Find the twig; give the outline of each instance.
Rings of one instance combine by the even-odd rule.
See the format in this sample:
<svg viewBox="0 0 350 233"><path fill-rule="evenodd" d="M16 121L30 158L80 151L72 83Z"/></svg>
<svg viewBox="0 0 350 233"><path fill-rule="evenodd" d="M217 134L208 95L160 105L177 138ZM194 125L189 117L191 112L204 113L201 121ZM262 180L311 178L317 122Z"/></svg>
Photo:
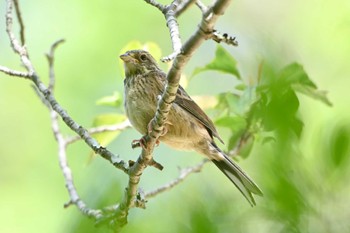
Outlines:
<svg viewBox="0 0 350 233"><path fill-rule="evenodd" d="M56 47L66 41L63 39L61 39L52 44L51 49L50 47L50 52L46 54L47 59L49 64L49 81L48 90L53 91L55 84L55 80L54 63L54 54Z"/></svg>
<svg viewBox="0 0 350 233"><path fill-rule="evenodd" d="M238 46L238 42L236 41L236 37L229 36L227 33L222 34L219 32L215 30L214 30L212 34L212 39L218 43L222 43L221 42L225 43L229 45Z"/></svg>
<svg viewBox="0 0 350 233"><path fill-rule="evenodd" d="M66 148L67 145L59 129L58 118L58 114L51 109L50 112L52 124L51 124L54 135L56 140L58 144L58 152L59 164L65 181L65 185L69 194L70 201L63 206L66 208L72 204L76 205L79 210L85 215L98 219L102 218L102 213L100 210L96 210L88 208L86 204L81 200L75 187L73 180L72 172L69 166L67 161Z"/></svg>
<svg viewBox="0 0 350 233"><path fill-rule="evenodd" d="M91 135L99 133L108 132L118 131L123 130L127 128L131 127L129 120L126 120L122 122L114 125L111 125L101 126L89 129L88 132ZM67 144L71 144L79 140L81 140L81 137L77 136L72 136L74 137L67 138L66 141Z"/></svg>
<svg viewBox="0 0 350 233"><path fill-rule="evenodd" d="M58 145L58 154L59 164L65 181L65 185L69 195L70 199L64 206L66 208L73 204L77 206L77 207L83 214L87 216L92 217L97 220L103 218L103 214L101 210L97 210L93 209L87 207L86 203L79 197L77 190L74 184L73 174L68 164L66 151L68 145L67 141L63 136L60 130L58 119L58 115L49 104L45 100L46 105L49 109L51 118L51 127ZM50 90L50 93L53 94L55 85L55 79L54 60L55 50L59 44L63 43L65 40L61 39L52 44L50 51L46 56L48 60L49 66L49 85L48 90Z"/></svg>
<svg viewBox="0 0 350 233"><path fill-rule="evenodd" d="M13 32L12 31L13 20L12 16L13 4L12 0L7 0L6 19L6 31L10 39L12 50L13 48L14 52L18 54L22 57L22 54L25 53L25 52L22 47L18 42ZM24 31L24 29L20 28L21 31ZM30 73L32 73L31 71Z"/></svg>
<svg viewBox="0 0 350 233"><path fill-rule="evenodd" d="M59 163L65 182L66 187L70 197L70 201L63 206L66 208L71 204L75 204L81 208L85 213L86 205L81 200L78 194L74 184L73 179L72 172L68 164L66 152L67 144L60 130L58 119L58 114L54 111L46 100L42 98L42 94L41 96L39 92L38 94L49 109L50 113L51 121L51 126L53 133L58 145L58 153ZM51 47L49 54L47 54L47 57L49 65L49 77L50 89L53 94L55 82L54 61L54 55L55 49L58 43L56 41Z"/></svg>
<svg viewBox="0 0 350 233"><path fill-rule="evenodd" d="M0 66L0 71L11 76L15 76L23 78L30 79L30 74L26 72L24 72L13 70L3 66Z"/></svg>
<svg viewBox="0 0 350 233"><path fill-rule="evenodd" d="M25 34L24 29L25 29L21 14L21 12L19 6L18 0L13 0L15 8L15 11L17 16L18 22L20 26L20 37L22 46L26 45L25 44Z"/></svg>
<svg viewBox="0 0 350 233"><path fill-rule="evenodd" d="M184 0L179 4L181 5L178 5L176 9L175 16L178 17L184 12L192 5L197 1L195 0Z"/></svg>
<svg viewBox="0 0 350 233"><path fill-rule="evenodd" d="M180 172L179 176L174 180L164 185L146 193L145 196L146 200L147 199L157 196L159 194L169 190L173 188L184 181L190 174L200 172L203 167L206 163L210 161L211 160L205 159L203 161L198 164L194 166L181 169Z"/></svg>
<svg viewBox="0 0 350 233"><path fill-rule="evenodd" d="M207 10L208 9L206 5L203 4L200 0L196 0L196 4L198 8L203 12L201 13L205 13Z"/></svg>
<svg viewBox="0 0 350 233"><path fill-rule="evenodd" d="M167 26L169 29L171 39L173 48L173 56L176 54L180 53L182 45L181 39L180 37L179 26L177 22L176 16L176 12L178 5L178 1L173 1L167 8L166 12L165 13L163 12L166 19ZM165 62L169 61L169 55L168 58L166 57L161 60Z"/></svg>
<svg viewBox="0 0 350 233"><path fill-rule="evenodd" d="M145 2L157 8L161 11L162 11L162 13L165 8L165 6L159 3L155 0L144 0Z"/></svg>
<svg viewBox="0 0 350 233"><path fill-rule="evenodd" d="M111 163L117 168L127 173L128 169L127 164L117 156L105 148L100 145L97 141L90 136L86 129L81 126L70 117L67 113L60 105L56 100L49 89L45 86L36 73L32 64L29 59L27 51L25 47L20 46L18 41L14 35L12 31L12 0L7 0L6 21L6 30L8 34L13 50L20 56L22 63L28 71L30 80L34 83L38 90L43 96L50 105L54 111L58 113L68 127L78 134L87 144L87 145L91 147L95 153L99 154Z"/></svg>
<svg viewBox="0 0 350 233"><path fill-rule="evenodd" d="M178 6L180 1L175 0L169 5L164 6L153 0L143 0L146 2L156 7L162 12L165 17L167 25L169 29L171 41L172 41L173 53L161 59L162 62L168 62L174 59L181 51L182 44L181 40L177 21L176 16L176 10Z"/></svg>
<svg viewBox="0 0 350 233"><path fill-rule="evenodd" d="M221 34L221 33L214 29L213 28L212 32L207 35L207 39L211 39L218 43L222 43L221 42L225 43L229 45L238 46L238 42L236 41L236 37L234 37L230 36L226 33ZM204 15L207 10L208 10L208 7L201 2L202 1L198 0L196 2L197 7L201 10Z"/></svg>

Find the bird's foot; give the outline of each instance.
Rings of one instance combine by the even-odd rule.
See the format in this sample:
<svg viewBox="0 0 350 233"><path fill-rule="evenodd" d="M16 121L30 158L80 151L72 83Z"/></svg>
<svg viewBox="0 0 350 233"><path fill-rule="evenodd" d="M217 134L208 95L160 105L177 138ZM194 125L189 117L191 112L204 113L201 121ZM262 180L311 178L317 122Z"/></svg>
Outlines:
<svg viewBox="0 0 350 233"><path fill-rule="evenodd" d="M161 130L157 129L155 130L159 132L160 130L160 136L164 136L168 131L168 128L165 126L168 124L170 124L166 122L162 128ZM153 120L151 120L148 125L147 127L148 133L151 133L153 130L153 126L152 128L153 122Z"/></svg>
<svg viewBox="0 0 350 233"><path fill-rule="evenodd" d="M146 142L145 137L140 138L142 139L137 140L133 140L131 144L132 149L139 148L137 147L142 147L144 149L148 148L146 146ZM155 143L155 146L159 146L160 142L160 141L158 138Z"/></svg>
<svg viewBox="0 0 350 233"><path fill-rule="evenodd" d="M146 149L146 142L144 137L140 138L142 139L137 140L133 140L131 144L132 149L138 148L139 147L143 147L141 148Z"/></svg>

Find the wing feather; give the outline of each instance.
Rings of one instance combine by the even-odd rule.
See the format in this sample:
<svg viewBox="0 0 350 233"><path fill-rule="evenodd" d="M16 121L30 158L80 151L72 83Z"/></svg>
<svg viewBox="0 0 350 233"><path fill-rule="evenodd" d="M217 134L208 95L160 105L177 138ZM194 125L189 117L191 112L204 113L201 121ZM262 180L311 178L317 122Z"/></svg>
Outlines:
<svg viewBox="0 0 350 233"><path fill-rule="evenodd" d="M211 136L214 137L218 138L221 143L224 143L222 139L220 137L213 123L203 110L196 104L181 86L179 86L176 98L174 102L185 110L196 118L201 123L205 126Z"/></svg>

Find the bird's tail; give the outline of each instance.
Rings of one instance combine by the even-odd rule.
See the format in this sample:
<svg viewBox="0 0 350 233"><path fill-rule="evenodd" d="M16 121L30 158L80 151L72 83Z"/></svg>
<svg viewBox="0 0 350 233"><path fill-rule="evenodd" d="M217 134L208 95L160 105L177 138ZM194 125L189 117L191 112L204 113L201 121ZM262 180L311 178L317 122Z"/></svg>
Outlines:
<svg viewBox="0 0 350 233"><path fill-rule="evenodd" d="M239 190L251 205L252 206L256 205L255 201L252 194L254 194L262 196L263 194L261 190L249 176L233 161L226 155L222 152L220 151L224 157L224 159L222 160L212 160L213 163L224 173Z"/></svg>

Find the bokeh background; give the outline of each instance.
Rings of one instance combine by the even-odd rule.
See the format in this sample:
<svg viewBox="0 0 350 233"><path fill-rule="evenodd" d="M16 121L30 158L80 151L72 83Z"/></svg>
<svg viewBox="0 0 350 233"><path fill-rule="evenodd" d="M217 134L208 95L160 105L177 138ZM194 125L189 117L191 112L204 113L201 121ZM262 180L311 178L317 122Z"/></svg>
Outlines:
<svg viewBox="0 0 350 233"><path fill-rule="evenodd" d="M350 136L350 78L350 2L345 0L293 1L248 1L234 1L226 13L219 21L216 28L220 31L229 33L237 37L240 46L235 48L224 45L237 60L239 68L246 82L257 75L259 63L267 60L278 68L295 61L302 64L312 80L322 89L328 91L333 108L301 95L299 117L304 121L304 130L299 141L286 147L256 144L250 156L239 163L261 187L265 194L264 198L257 198L257 207L251 208L226 178L211 165L206 166L201 173L192 175L181 185L148 201L146 210L134 209L130 211L129 223L123 232L350 232L349 140ZM37 0L21 2L23 17L25 21L27 45L33 62L43 80L47 81L48 68L44 54L48 51L51 44L58 39L65 38L67 42L58 48L56 55L57 99L73 118L84 126L89 127L96 115L120 110L95 105L97 99L117 91L122 92L123 75L118 58L121 49L131 40L152 41L158 44L165 55L171 52L171 44L163 16L154 8L140 0L124 1L52 1ZM57 160L57 147L50 128L49 114L34 92L29 81L0 74L0 232L24 233L29 232L107 232L106 228L95 228L93 221L81 215L74 206L64 210L63 204L69 200ZM69 162L74 173L75 183L81 196L91 207L98 208L118 201L127 182L126 177L101 158L89 160L91 151L82 143L77 143L69 148ZM178 152L161 145L155 152L156 159L166 167L162 172L149 167L142 178L141 187L146 191L172 180L178 173L178 168L195 164L202 158L194 153ZM191 95L214 95L234 88L236 80L231 77L208 71L193 78L186 88ZM5 29L5 2L0 4L0 64L21 70L18 59L11 51ZM139 151L130 149L130 141L141 136L132 128L122 133L108 148L121 155L125 160L137 158ZM202 66L214 58L215 42L209 41L203 44L185 69L188 76L196 66ZM196 27L200 17L200 11L193 7L179 19L182 40L188 38ZM224 138L226 131L219 128ZM66 128L64 133L71 134Z"/></svg>

